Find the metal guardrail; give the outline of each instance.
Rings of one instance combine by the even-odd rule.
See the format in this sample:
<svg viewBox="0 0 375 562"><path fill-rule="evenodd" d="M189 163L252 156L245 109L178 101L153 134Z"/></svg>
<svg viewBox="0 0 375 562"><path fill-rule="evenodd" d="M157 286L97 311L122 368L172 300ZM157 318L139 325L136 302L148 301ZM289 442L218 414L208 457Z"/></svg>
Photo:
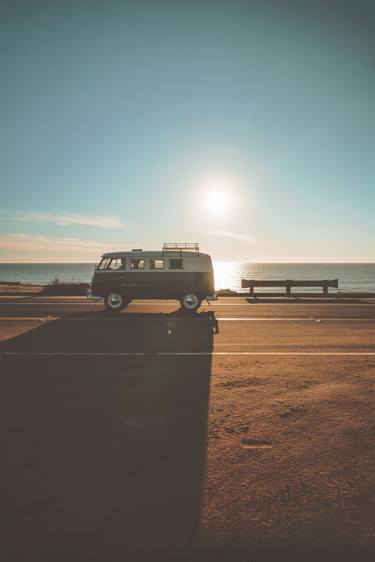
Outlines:
<svg viewBox="0 0 375 562"><path fill-rule="evenodd" d="M250 288L250 293L254 295L254 287L286 287L286 294L291 294L291 287L322 287L323 294L328 294L328 288L338 288L338 279L328 280L267 280L241 279L241 288Z"/></svg>

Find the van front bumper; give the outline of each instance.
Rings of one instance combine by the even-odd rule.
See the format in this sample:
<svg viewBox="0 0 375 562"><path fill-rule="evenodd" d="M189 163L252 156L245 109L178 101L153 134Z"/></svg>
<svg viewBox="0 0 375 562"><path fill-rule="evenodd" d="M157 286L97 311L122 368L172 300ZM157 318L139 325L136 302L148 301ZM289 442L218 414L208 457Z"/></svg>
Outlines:
<svg viewBox="0 0 375 562"><path fill-rule="evenodd" d="M92 292L93 291L89 288L87 292L87 299L93 301L97 302L98 301L102 300L102 297L93 295Z"/></svg>

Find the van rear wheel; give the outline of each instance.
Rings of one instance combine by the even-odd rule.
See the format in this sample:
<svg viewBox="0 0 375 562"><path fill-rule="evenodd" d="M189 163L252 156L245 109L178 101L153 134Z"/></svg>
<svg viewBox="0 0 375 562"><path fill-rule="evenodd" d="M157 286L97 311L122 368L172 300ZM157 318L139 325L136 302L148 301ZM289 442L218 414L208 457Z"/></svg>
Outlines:
<svg viewBox="0 0 375 562"><path fill-rule="evenodd" d="M119 293L112 293L108 295L104 298L105 305L109 311L118 312L122 310L129 304L130 300L123 295Z"/></svg>
<svg viewBox="0 0 375 562"><path fill-rule="evenodd" d="M195 311L199 308L201 304L201 300L196 294L190 293L186 294L180 299L181 307L187 311Z"/></svg>

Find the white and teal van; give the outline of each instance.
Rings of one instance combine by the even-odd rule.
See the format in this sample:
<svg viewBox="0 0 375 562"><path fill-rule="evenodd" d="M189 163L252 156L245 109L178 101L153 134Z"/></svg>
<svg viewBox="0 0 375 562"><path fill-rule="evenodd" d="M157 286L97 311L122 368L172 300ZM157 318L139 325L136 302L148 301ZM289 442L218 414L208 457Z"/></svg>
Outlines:
<svg viewBox="0 0 375 562"><path fill-rule="evenodd" d="M161 251L146 251L139 249L121 252L112 252L104 254L95 270L87 296L91 300L99 300L103 298L107 308L112 311L121 311L134 299L178 299L185 310L194 311L198 309L203 299L215 300L214 279L212 261L210 255L200 252L198 243L165 243Z"/></svg>

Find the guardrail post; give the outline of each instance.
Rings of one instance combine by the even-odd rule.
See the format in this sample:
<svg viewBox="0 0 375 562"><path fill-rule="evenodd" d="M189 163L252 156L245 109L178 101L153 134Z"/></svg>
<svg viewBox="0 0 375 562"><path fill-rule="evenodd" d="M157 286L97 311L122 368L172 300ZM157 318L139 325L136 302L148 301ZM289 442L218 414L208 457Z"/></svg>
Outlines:
<svg viewBox="0 0 375 562"><path fill-rule="evenodd" d="M291 284L290 280L287 280L286 283L286 294L289 295L291 294Z"/></svg>

